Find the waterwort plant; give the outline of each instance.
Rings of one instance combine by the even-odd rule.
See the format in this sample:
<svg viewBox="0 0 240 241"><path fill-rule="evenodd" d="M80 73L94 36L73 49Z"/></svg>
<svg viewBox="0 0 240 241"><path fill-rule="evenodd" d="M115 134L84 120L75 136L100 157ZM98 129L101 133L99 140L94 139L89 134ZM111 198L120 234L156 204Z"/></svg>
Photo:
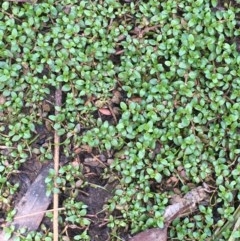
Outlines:
<svg viewBox="0 0 240 241"><path fill-rule="evenodd" d="M216 190L211 198L213 204L206 207L201 205L199 212L180 221L176 219L170 232L171 238L180 239L187 237L192 240L205 240L234 215L239 196L236 192L239 188L239 144L240 82L238 42L240 34L238 24L239 13L237 1L223 1L223 7L216 0L142 1L92 1L48 0L43 2L23 3L3 1L0 12L0 113L1 145L10 149L10 153L1 150L0 167L1 193L11 188L13 194L17 190L8 183L9 173L16 171L32 154L31 145L37 133L36 126L50 124L49 131L55 131L62 137L62 147L66 156L74 155L71 147L85 145L92 147L102 153L109 152L113 153L114 161L109 168L118 175L120 182L113 197L108 203L109 219L109 226L115 232L126 226L131 233L152 227L162 227L164 223L162 215L173 190L164 188L172 176L177 177L179 191L186 193L189 189L189 183L199 185L206 181ZM69 209L64 212L71 222L80 210L84 213L78 221L79 227L86 228L89 221L83 218L87 207L73 199L65 199ZM64 190L64 185L73 185L79 170L73 170L67 166L61 170L59 180ZM107 118L99 114L96 101L121 109L113 122L112 113ZM53 91L57 88L61 88L63 95L63 106L54 108ZM39 154L40 160L52 159L51 146L32 151ZM45 230L43 234L29 234L29 239L35 235L37 241L41 237L51 240L53 234ZM109 103L116 89L122 93L121 103ZM86 229L81 236L76 236L74 240L89 240ZM50 107L48 111L43 111L43 104L47 101ZM231 233L226 231L224 238L230 237ZM120 219L115 217L116 213L120 215ZM55 108L59 114L54 114Z"/></svg>

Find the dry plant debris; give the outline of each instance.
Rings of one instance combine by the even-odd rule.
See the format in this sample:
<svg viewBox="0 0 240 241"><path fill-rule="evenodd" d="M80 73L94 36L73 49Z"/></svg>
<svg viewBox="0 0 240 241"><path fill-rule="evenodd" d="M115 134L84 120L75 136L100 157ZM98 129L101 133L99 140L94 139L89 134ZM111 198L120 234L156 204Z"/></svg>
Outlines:
<svg viewBox="0 0 240 241"><path fill-rule="evenodd" d="M206 201L208 197L208 195L206 192L206 187L201 187L201 186L194 189L187 193L184 197L179 199L176 203L167 206L164 215L164 220L165 220L163 228L155 228L144 231L138 234L129 240L130 241L167 241L167 231L168 227L174 219L185 216L195 211L196 208L198 203L204 200Z"/></svg>
<svg viewBox="0 0 240 241"><path fill-rule="evenodd" d="M8 226L14 225L16 231L20 229L24 228L28 231L36 231L41 223L44 216L48 207L52 200L52 196L46 196L46 187L45 180L48 175L50 168L53 168L53 164L49 164L43 168L35 180L28 189L24 196L22 198L19 203L17 203L15 207L16 213L14 217L12 222L5 224ZM11 238L2 230L0 233L0 240L4 241L7 240L13 240L17 237L13 234ZM5 239L5 237L6 236L9 238Z"/></svg>

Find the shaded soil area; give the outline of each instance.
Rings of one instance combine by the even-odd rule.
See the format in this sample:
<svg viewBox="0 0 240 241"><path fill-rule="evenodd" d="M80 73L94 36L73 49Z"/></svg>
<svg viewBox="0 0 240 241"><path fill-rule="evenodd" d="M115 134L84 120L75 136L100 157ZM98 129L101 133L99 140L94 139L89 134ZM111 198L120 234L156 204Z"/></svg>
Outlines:
<svg viewBox="0 0 240 241"><path fill-rule="evenodd" d="M108 185L106 181L102 180L97 174L100 170L96 170L96 168L92 168L92 175L87 176L87 181L91 184L82 190L87 194L83 193L79 195L77 199L87 204L88 208L88 216L91 220L91 224L89 228L89 234L92 240L105 241L110 240L109 231L107 224L107 217L104 211L103 206L112 195L112 191L114 190L114 182Z"/></svg>
<svg viewBox="0 0 240 241"><path fill-rule="evenodd" d="M87 205L87 213L86 217L90 220L91 224L87 228L88 234L92 241L104 241L111 240L109 228L107 226L108 222L107 215L103 207L112 196L114 189L118 181L116 180L109 182L108 178L103 178L105 169L107 166L106 161L107 159L102 155L96 155L96 157L90 153L80 152L76 157L69 160L61 153L61 165L67 164L77 160L80 164L82 169L82 173L85 185L79 188L79 193L75 199L76 201L80 201ZM13 173L8 180L13 184L19 183L18 191L11 198L11 203L12 207L16 206L21 203L24 196L31 187L37 177L38 179L41 169L53 161L42 162L37 154L33 154L29 160L23 164L17 173ZM38 137L33 144L31 148L35 148L39 149L41 146L48 145L53 139L53 132L49 132L47 128L43 126L38 126L37 131ZM70 239L84 231L73 225L69 225L67 229L67 235ZM47 229L52 230L52 223L49 218L45 217L42 222ZM64 201L64 200L71 195L67 192L59 194L60 203L59 208ZM2 226L4 226L6 216L7 208L6 206L1 214ZM48 209L52 209L52 205L51 203ZM64 230L64 227L60 226L60 230ZM44 180L47 176L47 175L42 177Z"/></svg>

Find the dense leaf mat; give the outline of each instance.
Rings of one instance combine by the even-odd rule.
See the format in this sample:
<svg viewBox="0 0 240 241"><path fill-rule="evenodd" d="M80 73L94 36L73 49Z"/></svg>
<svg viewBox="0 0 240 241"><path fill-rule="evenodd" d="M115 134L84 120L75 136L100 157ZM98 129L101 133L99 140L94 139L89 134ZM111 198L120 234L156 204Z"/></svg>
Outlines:
<svg viewBox="0 0 240 241"><path fill-rule="evenodd" d="M113 161L110 168L121 180L114 195L107 206L111 241L125 229L132 233L152 227L162 227L164 210L174 192L186 193L192 187L206 182L212 189L209 203L201 205L198 211L186 218L173 222L169 235L173 240L208 240L218 228L231 218L239 204L240 174L239 156L240 130L239 126L240 112L240 101L239 8L238 1L195 0L137 1L94 0L90 1L64 0L57 1L49 0L43 1L39 0L29 3L3 1L0 13L0 143L1 147L0 166L1 202L5 203L3 210L9 210L10 202L8 196L17 190L17 184L13 184L8 180L15 171L34 154L41 160L52 159L51 139L47 145L32 146L37 137L37 128L44 124L49 130L54 129L62 136L63 150L66 157L74 156L73 148L85 146L93 148L95 153L112 153ZM59 110L59 114L55 117L53 91L60 85L64 94L64 104ZM69 168L63 171L62 184L76 176L77 170ZM70 218L62 222L66 226L72 223L83 228L89 225L88 221L76 223ZM86 206L76 205L71 201L72 210L82 210L82 214L86 212ZM82 235L76 235L73 240L88 240L87 228ZM227 240L231 233L231 229L224 231L222 240ZM44 237L51 239L51 232L43 229ZM43 235L38 233L36 237Z"/></svg>

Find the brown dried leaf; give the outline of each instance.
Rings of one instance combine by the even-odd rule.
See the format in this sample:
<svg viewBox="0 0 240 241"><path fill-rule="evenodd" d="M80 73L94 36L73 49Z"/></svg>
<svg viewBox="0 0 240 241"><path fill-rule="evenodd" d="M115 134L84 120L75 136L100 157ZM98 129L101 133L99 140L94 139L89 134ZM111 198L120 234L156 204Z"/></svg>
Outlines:
<svg viewBox="0 0 240 241"><path fill-rule="evenodd" d="M112 114L110 110L106 108L100 108L99 111L101 114L111 116Z"/></svg>
<svg viewBox="0 0 240 241"><path fill-rule="evenodd" d="M50 120L46 119L45 121L45 125L46 129L50 132L52 132L52 124Z"/></svg>
<svg viewBox="0 0 240 241"><path fill-rule="evenodd" d="M180 198L178 202L168 206L166 208L164 215L165 224L163 229L157 228L147 230L140 233L136 235L128 241L166 241L167 239L167 229L171 222L178 217L184 216L195 210L197 203L207 198L208 196L206 192L204 187L200 186L200 187L195 188L189 192L182 198Z"/></svg>
<svg viewBox="0 0 240 241"><path fill-rule="evenodd" d="M82 150L87 152L90 153L92 152L92 147L88 145L81 145Z"/></svg>
<svg viewBox="0 0 240 241"><path fill-rule="evenodd" d="M72 166L75 167L79 167L80 165L80 161L78 156L76 157L75 157L73 161L71 163Z"/></svg>
<svg viewBox="0 0 240 241"><path fill-rule="evenodd" d="M167 239L167 228L162 229L158 228L153 228L140 233L135 236L128 241L166 241Z"/></svg>
<svg viewBox="0 0 240 241"><path fill-rule="evenodd" d="M177 184L179 180L178 179L176 176L173 176L169 178L168 179L166 182L166 184L171 184L176 185L176 182Z"/></svg>
<svg viewBox="0 0 240 241"><path fill-rule="evenodd" d="M132 102L141 103L142 99L141 97L133 97L129 100Z"/></svg>
<svg viewBox="0 0 240 241"><path fill-rule="evenodd" d="M6 102L6 98L4 96L0 95L0 105L2 105Z"/></svg>
<svg viewBox="0 0 240 241"><path fill-rule="evenodd" d="M46 129L50 132L52 132L52 122L50 120L46 119L45 121L45 125Z"/></svg>
<svg viewBox="0 0 240 241"><path fill-rule="evenodd" d="M116 90L115 92L114 90L113 96L111 100L112 103L119 104L121 101L122 96L120 92Z"/></svg>
<svg viewBox="0 0 240 241"><path fill-rule="evenodd" d="M51 107L49 103L43 103L42 106L43 111L46 112L50 112L51 111Z"/></svg>
<svg viewBox="0 0 240 241"><path fill-rule="evenodd" d="M72 5L66 5L63 10L65 14L69 14L71 11L71 9Z"/></svg>
<svg viewBox="0 0 240 241"><path fill-rule="evenodd" d="M75 186L76 188L80 188L84 182L82 179L78 179L80 180L76 181Z"/></svg>
<svg viewBox="0 0 240 241"><path fill-rule="evenodd" d="M81 153L82 149L79 147L75 147L77 148L73 148L75 149L73 150L75 154L77 154Z"/></svg>
<svg viewBox="0 0 240 241"><path fill-rule="evenodd" d="M99 162L96 158L88 157L84 159L84 164L88 166L95 167L97 166L104 167L102 163Z"/></svg>
<svg viewBox="0 0 240 241"><path fill-rule="evenodd" d="M116 107L113 107L112 109L113 113L117 116L119 115L121 111L120 108Z"/></svg>

